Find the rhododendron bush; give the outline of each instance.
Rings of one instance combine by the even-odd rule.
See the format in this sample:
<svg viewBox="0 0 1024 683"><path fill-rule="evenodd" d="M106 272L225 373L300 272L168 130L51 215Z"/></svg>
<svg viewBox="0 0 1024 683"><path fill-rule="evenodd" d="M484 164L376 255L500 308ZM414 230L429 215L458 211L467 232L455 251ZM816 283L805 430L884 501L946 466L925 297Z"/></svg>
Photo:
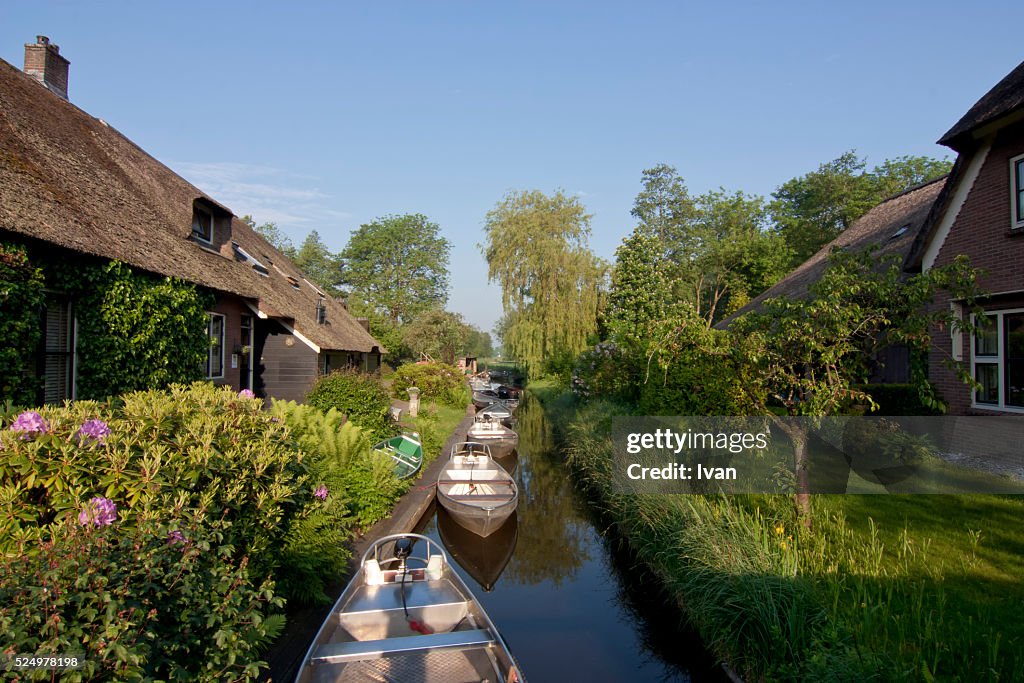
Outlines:
<svg viewBox="0 0 1024 683"><path fill-rule="evenodd" d="M85 401L9 413L0 418L0 632L10 636L10 653L78 654L86 661L83 670L61 672L62 680L125 679L231 680L256 677L260 670L259 652L283 626L281 586L295 586L339 571L338 557L303 556L301 564L293 560L296 530L312 516L322 516L340 539L351 526L345 491L330 489L307 469L311 455L294 441L285 422L265 411L261 399L202 383L159 391L135 392L105 403Z"/></svg>

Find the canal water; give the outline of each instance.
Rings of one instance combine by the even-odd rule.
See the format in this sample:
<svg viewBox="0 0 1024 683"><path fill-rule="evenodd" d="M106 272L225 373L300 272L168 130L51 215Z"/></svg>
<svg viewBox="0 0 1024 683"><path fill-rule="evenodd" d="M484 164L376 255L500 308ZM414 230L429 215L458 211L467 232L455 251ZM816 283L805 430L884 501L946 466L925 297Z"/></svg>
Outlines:
<svg viewBox="0 0 1024 683"><path fill-rule="evenodd" d="M458 570L498 626L530 683L549 681L727 681L693 634L681 628L679 612L652 590L652 579L636 568L634 561L601 534L572 485L542 408L537 399L527 392L517 413L516 431L521 435L515 473L521 493L516 516L485 540L458 527L444 509L436 506L419 531L445 545Z"/></svg>

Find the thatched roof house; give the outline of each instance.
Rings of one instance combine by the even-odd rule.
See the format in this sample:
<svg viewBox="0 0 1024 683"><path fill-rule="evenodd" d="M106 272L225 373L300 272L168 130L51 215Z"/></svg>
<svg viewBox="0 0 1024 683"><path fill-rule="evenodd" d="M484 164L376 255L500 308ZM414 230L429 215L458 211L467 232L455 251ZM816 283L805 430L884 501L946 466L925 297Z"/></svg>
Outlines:
<svg viewBox="0 0 1024 683"><path fill-rule="evenodd" d="M26 47L26 74L0 59L0 237L45 243L76 253L122 261L135 268L192 282L218 294L218 307L210 315L223 316L224 348L247 350L254 362L223 360L221 376L212 379L276 396L298 398L318 372L347 363L374 370L384 348L341 304L308 281L292 263L228 209L159 162L104 121L91 116L66 100L68 63L43 36Z"/></svg>

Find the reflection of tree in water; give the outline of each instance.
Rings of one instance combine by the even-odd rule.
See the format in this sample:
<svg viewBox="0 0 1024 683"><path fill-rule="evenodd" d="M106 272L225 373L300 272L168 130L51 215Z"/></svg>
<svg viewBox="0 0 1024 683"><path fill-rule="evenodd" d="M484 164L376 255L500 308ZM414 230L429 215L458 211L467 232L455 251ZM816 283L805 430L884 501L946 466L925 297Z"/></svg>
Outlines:
<svg viewBox="0 0 1024 683"><path fill-rule="evenodd" d="M572 578L580 567L590 559L590 544L596 539L576 507L574 492L554 443L552 432L541 405L532 394L526 393L516 413L517 423L515 428L520 436L518 478L520 493L518 509L519 536L515 553L504 575L507 579L518 583L533 584L549 579L559 586L563 579Z"/></svg>

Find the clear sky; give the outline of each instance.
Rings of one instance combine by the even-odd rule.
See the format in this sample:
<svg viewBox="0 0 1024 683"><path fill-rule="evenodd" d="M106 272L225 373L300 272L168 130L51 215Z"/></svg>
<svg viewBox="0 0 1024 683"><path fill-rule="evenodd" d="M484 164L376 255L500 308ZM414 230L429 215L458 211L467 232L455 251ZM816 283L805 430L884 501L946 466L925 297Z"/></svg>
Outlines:
<svg viewBox="0 0 1024 683"><path fill-rule="evenodd" d="M511 189L560 189L578 195L593 216L592 247L608 259L634 224L629 213L644 169L662 162L675 165L694 193L721 187L768 195L780 184L854 148L873 165L891 157L915 154L947 156L934 142L986 91L1020 62L1022 7L1019 2L498 2L476 1L340 2L58 2L6 0L0 6L0 58L22 67L24 43L46 34L71 61L69 97L239 214L278 223L296 243L315 228L334 251L343 247L353 229L382 215L418 212L437 222L453 245L451 308L487 331L501 314L498 287L486 284L486 265L477 247L485 214Z"/></svg>

